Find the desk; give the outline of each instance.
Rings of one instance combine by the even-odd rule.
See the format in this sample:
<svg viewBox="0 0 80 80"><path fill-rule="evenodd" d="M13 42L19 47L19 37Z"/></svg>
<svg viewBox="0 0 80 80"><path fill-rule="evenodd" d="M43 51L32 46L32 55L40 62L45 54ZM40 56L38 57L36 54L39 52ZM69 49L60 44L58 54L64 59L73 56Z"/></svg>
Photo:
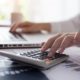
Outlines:
<svg viewBox="0 0 80 80"><path fill-rule="evenodd" d="M16 63L14 60L14 62L9 59L8 59L4 57L0 57L3 59L0 59L0 80L80 80L80 58L79 60L80 55L80 51L79 47L72 46L74 47L69 48L64 51L64 53L69 55L70 56L68 61L67 59L67 61L57 65L47 70L35 70L31 68L26 66L27 65L21 66L23 65ZM54 34L43 34L45 35L39 34L35 34L29 35L31 34L27 34L25 35L24 33L24 38L25 36L27 40L33 42L42 42L46 40L52 35ZM0 30L0 34L5 33L7 33L9 29L10 28L1 28ZM16 65L18 66L15 66Z"/></svg>

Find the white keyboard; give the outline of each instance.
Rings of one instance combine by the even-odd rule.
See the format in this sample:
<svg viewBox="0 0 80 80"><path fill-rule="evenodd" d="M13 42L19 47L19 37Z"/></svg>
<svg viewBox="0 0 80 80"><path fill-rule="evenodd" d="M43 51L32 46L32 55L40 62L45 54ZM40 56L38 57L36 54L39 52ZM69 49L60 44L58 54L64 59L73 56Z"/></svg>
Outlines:
<svg viewBox="0 0 80 80"><path fill-rule="evenodd" d="M11 41L12 42L12 41L15 42L15 41L27 41L27 39L25 37L23 37L23 35L18 33L16 34L16 33L9 33L8 31L6 34L3 34L0 36L0 39L1 41L5 41L6 43L7 41ZM6 35L7 34L7 35Z"/></svg>

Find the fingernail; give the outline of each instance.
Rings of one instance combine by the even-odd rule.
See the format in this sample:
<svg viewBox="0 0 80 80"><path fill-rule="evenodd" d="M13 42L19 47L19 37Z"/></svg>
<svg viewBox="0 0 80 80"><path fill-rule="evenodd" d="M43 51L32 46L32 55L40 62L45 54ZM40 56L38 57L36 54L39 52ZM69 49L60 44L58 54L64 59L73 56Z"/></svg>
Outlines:
<svg viewBox="0 0 80 80"><path fill-rule="evenodd" d="M46 49L43 45L41 48L42 51L45 51Z"/></svg>
<svg viewBox="0 0 80 80"><path fill-rule="evenodd" d="M60 53L61 53L65 50L63 48L59 48L58 51Z"/></svg>
<svg viewBox="0 0 80 80"><path fill-rule="evenodd" d="M41 46L43 46L45 42L43 42L42 41Z"/></svg>
<svg viewBox="0 0 80 80"><path fill-rule="evenodd" d="M52 61L49 59L45 59L46 64L50 64Z"/></svg>
<svg viewBox="0 0 80 80"><path fill-rule="evenodd" d="M42 47L41 50L41 52L44 52L45 51Z"/></svg>

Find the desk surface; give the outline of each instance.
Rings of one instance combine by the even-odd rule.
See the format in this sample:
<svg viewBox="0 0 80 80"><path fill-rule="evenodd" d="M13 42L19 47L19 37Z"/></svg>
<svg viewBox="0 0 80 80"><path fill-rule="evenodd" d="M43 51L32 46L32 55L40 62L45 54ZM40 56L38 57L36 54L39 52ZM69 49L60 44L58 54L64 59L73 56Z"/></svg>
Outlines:
<svg viewBox="0 0 80 80"><path fill-rule="evenodd" d="M0 80L80 80L80 48L78 47L73 47L69 48L64 51L64 53L69 55L70 56L68 61L67 59L67 61L57 65L47 70L40 70L42 71L38 70L34 70L29 67L24 66L26 65L19 64L10 60L4 57L1 57L0 60ZM41 42L45 41L51 36L53 35L51 34L43 34L45 35L41 34L25 34L24 37L27 37L25 38L29 40L27 41L34 42ZM3 33L8 33L9 29L10 28L0 28L0 35L4 34ZM15 65L13 64L15 63ZM5 34L6 35L8 34Z"/></svg>

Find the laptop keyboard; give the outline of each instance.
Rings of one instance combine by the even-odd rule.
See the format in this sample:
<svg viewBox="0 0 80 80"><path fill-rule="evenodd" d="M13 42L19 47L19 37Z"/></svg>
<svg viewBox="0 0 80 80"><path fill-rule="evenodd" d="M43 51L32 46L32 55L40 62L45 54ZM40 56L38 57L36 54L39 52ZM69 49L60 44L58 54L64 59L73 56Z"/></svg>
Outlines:
<svg viewBox="0 0 80 80"><path fill-rule="evenodd" d="M12 33L8 33L7 35L3 34L2 33L2 37L1 41L17 41L15 42L22 41L27 41L21 34L17 33L18 34L14 33L16 34Z"/></svg>
<svg viewBox="0 0 80 80"><path fill-rule="evenodd" d="M20 34L19 33L15 34L11 33L13 34L10 34L10 38L9 36L10 40L14 40L17 41L15 40L20 41L26 41L26 39Z"/></svg>

